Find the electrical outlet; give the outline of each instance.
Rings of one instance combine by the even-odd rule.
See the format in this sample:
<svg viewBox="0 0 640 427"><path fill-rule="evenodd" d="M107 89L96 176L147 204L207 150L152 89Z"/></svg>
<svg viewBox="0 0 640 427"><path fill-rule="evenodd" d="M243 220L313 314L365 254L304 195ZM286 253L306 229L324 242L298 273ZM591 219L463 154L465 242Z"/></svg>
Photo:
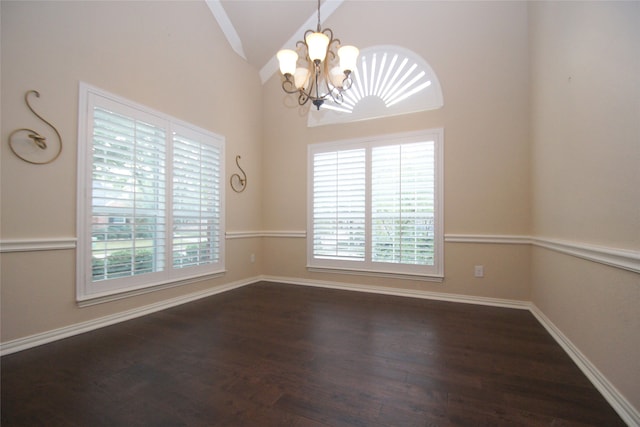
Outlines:
<svg viewBox="0 0 640 427"><path fill-rule="evenodd" d="M474 268L474 277L479 278L483 278L484 276L484 267L481 265L476 265Z"/></svg>
<svg viewBox="0 0 640 427"><path fill-rule="evenodd" d="M253 252L250 256L250 261L251 263L255 263L256 257L254 253Z"/></svg>

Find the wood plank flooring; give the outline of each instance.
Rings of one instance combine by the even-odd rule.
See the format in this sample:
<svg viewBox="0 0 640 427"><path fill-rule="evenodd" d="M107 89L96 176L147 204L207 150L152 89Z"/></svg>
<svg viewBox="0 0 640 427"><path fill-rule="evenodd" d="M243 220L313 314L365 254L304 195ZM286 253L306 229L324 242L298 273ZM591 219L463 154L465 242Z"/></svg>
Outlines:
<svg viewBox="0 0 640 427"><path fill-rule="evenodd" d="M130 321L7 356L1 359L1 426L465 426L621 426L625 424L532 315L526 311L269 283L259 283Z"/></svg>

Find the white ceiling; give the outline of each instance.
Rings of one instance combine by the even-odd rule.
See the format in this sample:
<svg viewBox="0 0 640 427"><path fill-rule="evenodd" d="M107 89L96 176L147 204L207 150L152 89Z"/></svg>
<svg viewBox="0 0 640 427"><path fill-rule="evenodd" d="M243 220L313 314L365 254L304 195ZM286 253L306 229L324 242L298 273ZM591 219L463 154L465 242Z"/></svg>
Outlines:
<svg viewBox="0 0 640 427"><path fill-rule="evenodd" d="M317 0L206 0L207 4L228 40L233 49L259 71L263 82L269 79L273 73L277 71L277 62L275 58L277 51L283 48L293 48L296 41L301 40L305 29L315 29L317 22ZM343 0L322 0L321 13L321 21L325 20L339 7Z"/></svg>

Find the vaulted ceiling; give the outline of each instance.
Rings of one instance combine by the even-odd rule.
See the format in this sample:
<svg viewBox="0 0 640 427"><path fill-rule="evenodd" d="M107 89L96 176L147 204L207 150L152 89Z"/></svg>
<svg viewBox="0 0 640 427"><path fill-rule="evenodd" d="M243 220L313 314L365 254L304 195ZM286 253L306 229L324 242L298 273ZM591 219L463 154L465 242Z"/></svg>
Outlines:
<svg viewBox="0 0 640 427"><path fill-rule="evenodd" d="M292 48L296 41L300 40L306 29L315 29L317 22L317 1L313 0L205 0L233 49L259 71L263 82L269 79L273 73L277 71L277 62L275 58L277 51L285 47ZM343 0L322 0L320 16L322 21L329 17L341 4Z"/></svg>

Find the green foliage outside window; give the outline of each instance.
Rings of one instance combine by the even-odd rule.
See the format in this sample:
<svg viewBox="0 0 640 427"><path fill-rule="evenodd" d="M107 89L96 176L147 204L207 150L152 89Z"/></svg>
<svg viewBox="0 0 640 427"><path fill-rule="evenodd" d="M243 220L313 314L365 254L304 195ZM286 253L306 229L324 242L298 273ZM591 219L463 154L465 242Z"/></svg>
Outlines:
<svg viewBox="0 0 640 427"><path fill-rule="evenodd" d="M134 255L132 250L119 250L111 253L105 258L92 257L92 270L93 280L102 280L110 278L123 277L144 273L151 272L153 267L153 255L151 250L137 250Z"/></svg>

